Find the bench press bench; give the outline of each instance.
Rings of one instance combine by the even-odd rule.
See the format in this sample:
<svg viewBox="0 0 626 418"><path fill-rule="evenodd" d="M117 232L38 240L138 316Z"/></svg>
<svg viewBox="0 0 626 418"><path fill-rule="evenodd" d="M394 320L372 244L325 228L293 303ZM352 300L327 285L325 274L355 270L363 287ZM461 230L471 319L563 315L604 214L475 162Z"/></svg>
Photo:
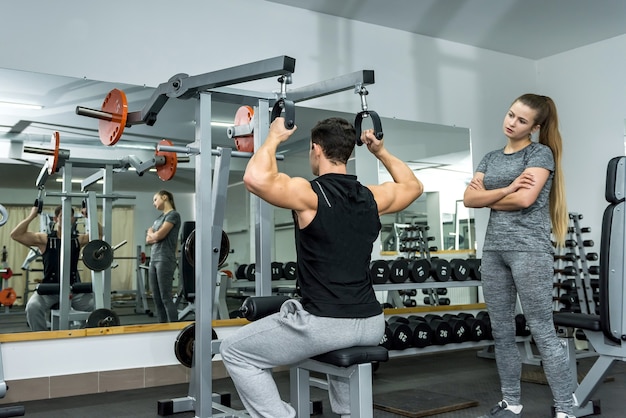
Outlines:
<svg viewBox="0 0 626 418"><path fill-rule="evenodd" d="M621 156L611 159L608 164L605 192L605 198L610 204L605 210L602 221L599 279L599 312L595 313L593 301L587 301L586 313L554 313L554 321L565 341L569 356L571 376L576 388L574 395L576 403L574 414L579 417L600 413L599 401L592 401L591 398L604 379L612 364L617 361L626 361L626 312L625 308L626 294L626 262L625 258L626 244L626 157ZM575 329L582 329L588 342L599 356L582 381L578 384L574 333ZM583 286L591 286L588 282Z"/></svg>
<svg viewBox="0 0 626 418"><path fill-rule="evenodd" d="M328 391L328 383L324 380L310 377L310 372L322 373L327 375L345 378L349 379L350 404L351 416L362 418L373 418L372 362L384 362L389 359L388 350L381 346L354 346L325 353L303 361L290 367L290 402L298 418L309 417L311 412L310 399L310 385ZM290 298L284 296L270 296L266 297L248 297L243 303L240 311L246 319L253 321L280 310L280 305Z"/></svg>

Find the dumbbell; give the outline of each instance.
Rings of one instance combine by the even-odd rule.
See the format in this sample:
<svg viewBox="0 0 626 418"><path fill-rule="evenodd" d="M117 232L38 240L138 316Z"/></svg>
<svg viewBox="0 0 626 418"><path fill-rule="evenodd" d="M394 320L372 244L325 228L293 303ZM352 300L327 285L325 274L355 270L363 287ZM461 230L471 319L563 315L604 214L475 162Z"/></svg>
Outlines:
<svg viewBox="0 0 626 418"><path fill-rule="evenodd" d="M274 261L276 262L271 263L270 269L271 273L271 280L275 281L276 280L280 280L284 275L284 268L283 263Z"/></svg>
<svg viewBox="0 0 626 418"><path fill-rule="evenodd" d="M442 318L450 325L452 329L451 342L456 343L461 343L469 340L469 330L466 322L462 319L452 314L444 314Z"/></svg>
<svg viewBox="0 0 626 418"><path fill-rule="evenodd" d="M389 278L390 270L388 264L385 260L374 260L370 262L370 273L374 284L383 284L387 282Z"/></svg>
<svg viewBox="0 0 626 418"><path fill-rule="evenodd" d="M453 259L449 261L451 276L452 280L457 281L465 281L469 277L470 269L469 264L465 260L456 258L458 259Z"/></svg>
<svg viewBox="0 0 626 418"><path fill-rule="evenodd" d="M411 281L417 283L421 283L427 280L430 276L431 264L428 259L423 258L421 259L413 259L409 261L408 266L408 276Z"/></svg>
<svg viewBox="0 0 626 418"><path fill-rule="evenodd" d="M390 272L389 275L389 280L394 283L401 283L405 282L408 278L409 272L408 264L408 260L403 258L399 258L395 260L390 260L388 263Z"/></svg>
<svg viewBox="0 0 626 418"><path fill-rule="evenodd" d="M469 339L472 341L480 341L486 338L485 325L482 321L476 318L470 313L460 313L456 315L465 321L469 329Z"/></svg>
<svg viewBox="0 0 626 418"><path fill-rule="evenodd" d="M391 350L403 350L411 346L412 333L410 327L403 321L396 319L399 317L395 317L396 320L388 320L388 325L391 332Z"/></svg>
<svg viewBox="0 0 626 418"><path fill-rule="evenodd" d="M525 318L523 314L520 313L515 316L516 330L516 335L519 336L527 336L531 334L530 328L528 326Z"/></svg>
<svg viewBox="0 0 626 418"><path fill-rule="evenodd" d="M447 260L436 258L431 258L430 263L431 261L431 272L430 270L431 275L435 280L440 282L449 281L451 277L451 271L450 264Z"/></svg>
<svg viewBox="0 0 626 418"><path fill-rule="evenodd" d="M481 280L481 259L480 259L471 258L466 260L470 268L469 277L473 280Z"/></svg>
<svg viewBox="0 0 626 418"><path fill-rule="evenodd" d="M452 339L453 330L451 326L447 322L443 320L441 316L434 314L426 314L423 318L433 331L433 345L444 345L450 343Z"/></svg>
<svg viewBox="0 0 626 418"><path fill-rule="evenodd" d="M600 273L600 267L598 266L589 266L588 270L589 274L595 275L599 275Z"/></svg>
<svg viewBox="0 0 626 418"><path fill-rule="evenodd" d="M588 262L589 261L597 261L598 259L598 254L596 253L587 253L585 256Z"/></svg>
<svg viewBox="0 0 626 418"><path fill-rule="evenodd" d="M418 320L407 318L408 324L413 334L413 337L411 341L412 346L418 348L423 348L429 346L433 344L433 331L429 325L422 319Z"/></svg>
<svg viewBox="0 0 626 418"><path fill-rule="evenodd" d="M566 276L576 276L578 272L577 268L573 266L566 266L561 269L554 269L554 274L562 274Z"/></svg>
<svg viewBox="0 0 626 418"><path fill-rule="evenodd" d="M240 264L237 268L235 272L235 277L239 280L247 280L246 273L245 273L247 266L247 264Z"/></svg>
<svg viewBox="0 0 626 418"><path fill-rule="evenodd" d="M390 328L388 323L386 321L385 326L385 331L381 340L379 344L389 350L393 349L392 348L392 342L393 334Z"/></svg>
<svg viewBox="0 0 626 418"><path fill-rule="evenodd" d="M434 305L436 301L437 302L436 304L440 306L447 306L451 303L449 298L445 297L441 297L439 298L435 301L433 297L429 296L427 296L423 298L423 303L427 305Z"/></svg>
<svg viewBox="0 0 626 418"><path fill-rule="evenodd" d="M292 261L289 261L284 264L283 268L283 272L285 279L290 280L295 280L297 277L297 263Z"/></svg>
<svg viewBox="0 0 626 418"><path fill-rule="evenodd" d="M256 264L254 263L250 263L252 264L247 265L245 271L245 277L250 281L255 281L256 276L255 274L255 270Z"/></svg>
<svg viewBox="0 0 626 418"><path fill-rule="evenodd" d="M578 258L576 254L572 252L570 252L560 255L555 255L554 258L556 260L561 260L570 262L574 262L577 261L577 257Z"/></svg>
<svg viewBox="0 0 626 418"><path fill-rule="evenodd" d="M416 307L417 305L417 303L415 299L409 298L408 299L404 299L403 302L402 302L405 307Z"/></svg>
<svg viewBox="0 0 626 418"><path fill-rule="evenodd" d="M487 311L479 311L476 315L476 319L482 321L485 326L485 339L493 339L492 332L491 324L489 315Z"/></svg>

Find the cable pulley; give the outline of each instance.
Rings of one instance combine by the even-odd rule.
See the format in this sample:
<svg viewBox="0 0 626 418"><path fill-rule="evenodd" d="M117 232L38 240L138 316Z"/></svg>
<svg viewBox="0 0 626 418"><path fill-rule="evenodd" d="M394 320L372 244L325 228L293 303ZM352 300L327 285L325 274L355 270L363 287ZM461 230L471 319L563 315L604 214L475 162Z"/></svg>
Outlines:
<svg viewBox="0 0 626 418"><path fill-rule="evenodd" d="M383 133L381 120L378 114L374 111L368 109L366 97L369 93L363 85L358 84L355 89L355 93L360 94L362 111L356 115L354 126L356 131L356 144L359 146L364 145L360 138L362 131L361 127L363 119L370 117L372 120L375 135L378 140L382 140L384 135Z"/></svg>

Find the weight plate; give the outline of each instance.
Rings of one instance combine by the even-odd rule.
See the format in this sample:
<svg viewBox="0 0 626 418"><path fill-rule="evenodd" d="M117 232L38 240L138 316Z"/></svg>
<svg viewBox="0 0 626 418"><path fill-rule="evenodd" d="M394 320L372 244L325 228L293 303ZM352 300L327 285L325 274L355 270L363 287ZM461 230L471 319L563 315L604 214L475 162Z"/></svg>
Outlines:
<svg viewBox="0 0 626 418"><path fill-rule="evenodd" d="M193 357L195 345L195 322L186 326L179 334L175 342L174 349L176 357L183 366L191 368L193 364ZM217 333L212 328L212 340L218 339ZM214 356L213 352L211 357Z"/></svg>
<svg viewBox="0 0 626 418"><path fill-rule="evenodd" d="M234 122L235 126L245 125L249 124L252 120L254 115L254 111L252 107L248 106L241 106L236 113ZM242 135L234 138L236 147L238 151L247 152L254 152L254 135Z"/></svg>
<svg viewBox="0 0 626 418"><path fill-rule="evenodd" d="M125 93L121 90L117 89L113 89L108 94L104 100L101 109L104 112L111 114L111 120L99 120L99 136L101 141L104 145L111 146L116 144L121 137L127 122L128 110L128 105Z"/></svg>
<svg viewBox="0 0 626 418"><path fill-rule="evenodd" d="M113 261L113 251L110 245L106 241L100 240L92 240L83 248L83 262L88 269L95 271L101 271L110 267Z"/></svg>
<svg viewBox="0 0 626 418"><path fill-rule="evenodd" d="M120 321L118 315L113 311L109 309L101 308L93 311L89 316L86 322L86 328L109 327L116 326L120 326Z"/></svg>
<svg viewBox="0 0 626 418"><path fill-rule="evenodd" d="M60 141L60 133L56 130L51 137L51 144L54 153L48 167L48 174L51 175L57 172L58 166L59 155Z"/></svg>
<svg viewBox="0 0 626 418"><path fill-rule="evenodd" d="M0 226L2 226L7 222L9 218L9 214L7 209L2 205L0 203Z"/></svg>
<svg viewBox="0 0 626 418"><path fill-rule="evenodd" d="M191 266L195 266L195 228L189 235L185 241L184 246L184 251L187 261ZM222 266L225 262L230 252L230 245L228 235L223 231L222 231L218 264L218 268Z"/></svg>
<svg viewBox="0 0 626 418"><path fill-rule="evenodd" d="M0 275L2 278L3 279L7 280L11 278L13 275L11 268L7 267L6 269L2 269L4 270Z"/></svg>
<svg viewBox="0 0 626 418"><path fill-rule="evenodd" d="M17 298L17 294L13 288L5 288L0 291L0 304L9 307L13 305Z"/></svg>
<svg viewBox="0 0 626 418"><path fill-rule="evenodd" d="M167 181L171 180L174 176L176 172L177 166L177 155L175 152L161 151L156 151L155 155L159 156L163 156L165 159L165 163L156 167L158 177L163 181ZM159 145L173 146L172 141L164 139L159 142Z"/></svg>

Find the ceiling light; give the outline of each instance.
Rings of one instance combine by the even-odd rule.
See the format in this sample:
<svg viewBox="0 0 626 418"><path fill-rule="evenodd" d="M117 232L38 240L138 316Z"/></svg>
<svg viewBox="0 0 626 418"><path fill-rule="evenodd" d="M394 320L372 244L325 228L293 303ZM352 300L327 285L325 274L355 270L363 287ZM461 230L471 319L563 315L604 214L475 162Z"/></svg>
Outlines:
<svg viewBox="0 0 626 418"><path fill-rule="evenodd" d="M12 102L0 101L0 107L5 108L23 109L32 110L40 110L44 107L40 105L38 105Z"/></svg>
<svg viewBox="0 0 626 418"><path fill-rule="evenodd" d="M210 122L211 126L222 127L232 127L233 125L233 123L225 122L212 121Z"/></svg>

